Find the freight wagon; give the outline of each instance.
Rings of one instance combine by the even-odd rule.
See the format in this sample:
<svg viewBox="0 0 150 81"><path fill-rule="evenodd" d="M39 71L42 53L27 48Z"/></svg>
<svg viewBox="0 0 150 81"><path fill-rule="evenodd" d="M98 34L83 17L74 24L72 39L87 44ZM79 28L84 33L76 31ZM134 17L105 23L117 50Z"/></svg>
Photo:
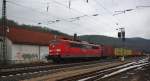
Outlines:
<svg viewBox="0 0 150 81"><path fill-rule="evenodd" d="M102 57L109 57L107 56L113 57L114 55L114 48L111 46L106 45L102 45Z"/></svg>
<svg viewBox="0 0 150 81"><path fill-rule="evenodd" d="M131 53L133 53L131 49L121 48L115 48L115 53L114 51L115 56L133 56L133 54Z"/></svg>
<svg viewBox="0 0 150 81"><path fill-rule="evenodd" d="M132 51L133 56L139 56L143 55L143 53L139 51L135 50Z"/></svg>
<svg viewBox="0 0 150 81"><path fill-rule="evenodd" d="M115 56L123 56L124 55L123 51L124 53L124 49L122 48L115 48L114 53Z"/></svg>
<svg viewBox="0 0 150 81"><path fill-rule="evenodd" d="M125 50L124 53L125 56L132 56L132 50L128 49L123 49Z"/></svg>

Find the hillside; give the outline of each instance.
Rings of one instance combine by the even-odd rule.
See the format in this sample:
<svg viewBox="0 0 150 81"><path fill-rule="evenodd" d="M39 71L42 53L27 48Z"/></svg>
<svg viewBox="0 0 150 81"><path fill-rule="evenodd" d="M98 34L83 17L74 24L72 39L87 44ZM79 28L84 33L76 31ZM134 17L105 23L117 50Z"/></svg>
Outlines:
<svg viewBox="0 0 150 81"><path fill-rule="evenodd" d="M47 27L35 26L31 25L21 24L21 25L16 22L12 20L7 20L7 27L16 27L30 30L35 31L45 32L49 32L54 34L57 35L70 36L68 34L55 30L51 29ZM2 24L2 20L0 17L0 27Z"/></svg>
<svg viewBox="0 0 150 81"><path fill-rule="evenodd" d="M123 44L121 40L117 38L110 37L99 35L83 35L78 37L81 38L79 39L86 41L98 44L111 45L114 47L123 47ZM136 37L137 38L126 38L125 45L126 48L128 48L140 50L148 52L150 52L150 40Z"/></svg>

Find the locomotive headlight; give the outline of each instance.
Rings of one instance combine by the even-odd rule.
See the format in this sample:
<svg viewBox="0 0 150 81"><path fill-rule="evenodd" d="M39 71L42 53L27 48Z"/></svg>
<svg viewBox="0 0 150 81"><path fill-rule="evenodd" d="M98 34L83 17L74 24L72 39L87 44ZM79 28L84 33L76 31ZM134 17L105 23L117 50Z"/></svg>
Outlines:
<svg viewBox="0 0 150 81"><path fill-rule="evenodd" d="M49 52L52 52L52 50L49 50Z"/></svg>
<svg viewBox="0 0 150 81"><path fill-rule="evenodd" d="M56 49L57 52L60 52L62 50L60 49Z"/></svg>

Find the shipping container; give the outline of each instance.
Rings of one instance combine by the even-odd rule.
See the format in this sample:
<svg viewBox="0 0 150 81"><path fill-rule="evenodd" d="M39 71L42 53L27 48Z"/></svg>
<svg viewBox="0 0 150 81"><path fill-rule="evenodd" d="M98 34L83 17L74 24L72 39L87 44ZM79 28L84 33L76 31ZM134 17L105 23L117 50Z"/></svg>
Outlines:
<svg viewBox="0 0 150 81"><path fill-rule="evenodd" d="M135 50L133 50L132 54L133 52L133 56L138 56L142 55L142 52Z"/></svg>
<svg viewBox="0 0 150 81"><path fill-rule="evenodd" d="M116 55L114 56L122 56L123 52L123 48L115 48L114 54Z"/></svg>
<svg viewBox="0 0 150 81"><path fill-rule="evenodd" d="M137 53L139 53L135 50L133 50L132 53L133 56L137 56Z"/></svg>
<svg viewBox="0 0 150 81"><path fill-rule="evenodd" d="M123 49L125 50L124 53L125 56L132 56L132 50L128 49Z"/></svg>
<svg viewBox="0 0 150 81"><path fill-rule="evenodd" d="M115 53L114 51L115 55L116 56L132 56L132 50L123 48L115 48Z"/></svg>
<svg viewBox="0 0 150 81"><path fill-rule="evenodd" d="M104 45L103 45L103 49L102 56L106 57L107 56L114 56L114 48L111 46L106 45L108 46Z"/></svg>

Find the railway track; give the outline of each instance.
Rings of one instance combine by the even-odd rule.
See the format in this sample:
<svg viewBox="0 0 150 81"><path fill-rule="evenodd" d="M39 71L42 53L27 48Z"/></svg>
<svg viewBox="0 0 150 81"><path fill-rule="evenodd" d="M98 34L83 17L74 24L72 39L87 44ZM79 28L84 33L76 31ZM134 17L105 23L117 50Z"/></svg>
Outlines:
<svg viewBox="0 0 150 81"><path fill-rule="evenodd" d="M101 81L106 78L116 75L121 73L135 68L142 67L142 66L150 64L146 58L145 60L141 60L137 62L133 62L125 64L119 66L111 67L106 69L100 70L95 71L80 75L69 77L58 80L59 81Z"/></svg>
<svg viewBox="0 0 150 81"><path fill-rule="evenodd" d="M34 63L30 63L16 64L8 64L4 65L0 64L0 69L5 69L18 68L29 67L40 66L51 65L52 63L41 62L38 62Z"/></svg>
<svg viewBox="0 0 150 81"><path fill-rule="evenodd" d="M32 74L40 72L43 72L52 71L50 72L55 71L60 71L58 70L70 67L81 66L85 67L83 66L87 66L91 64L96 64L102 62L106 62L106 63L111 61L100 60L98 61L86 62L78 63L64 64L54 64L48 65L50 64L46 65L34 66L29 67L29 66L24 67L6 68L0 69L0 78L11 76L19 75ZM115 59L114 61L116 61Z"/></svg>
<svg viewBox="0 0 150 81"><path fill-rule="evenodd" d="M18 71L14 74L15 73L11 74L13 73L9 74L8 72L9 75L5 76L4 75L0 77L0 81L6 81L11 80L15 81L29 79L39 77L45 76L46 74L46 76L50 74L54 75L57 74L61 74L61 72L66 72L70 71L70 72L75 70L79 70L84 68L85 69L92 68L98 66L106 65L109 64L113 63L111 62L101 62L103 63L95 62L96 63L93 62L91 63L79 64L79 63L75 65L72 65L68 64L69 66L56 67L54 68L55 67L50 68L50 67L47 69L40 69L42 70L38 69L38 70L33 72L32 70L27 70L20 73ZM32 81L37 81L35 80L34 80ZM115 60L114 62L116 62Z"/></svg>
<svg viewBox="0 0 150 81"><path fill-rule="evenodd" d="M102 60L98 61L86 62L80 63L64 64L50 65L40 66L30 67L18 68L4 69L0 69L0 81L7 81L11 80L15 81L22 80L30 79L49 75L54 75L55 77L55 73L57 76L57 74L61 74L63 76L63 73L60 72L70 72L74 71L79 70L79 72L85 69L88 71L91 68L95 68L95 67L99 69L99 68L103 67L101 68L104 68L103 66L107 66L105 68L110 67L110 65L112 65L116 63L115 67L118 63L119 65L121 64L125 64L123 63L122 63L117 60L108 60L110 61L106 60L108 61L104 60ZM45 80L44 81L48 79L42 79L41 81ZM61 77L61 78L63 81L63 77ZM37 80L32 80L35 81ZM126 61L125 63L127 63ZM73 72L72 74L74 74ZM65 73L64 75L66 75Z"/></svg>
<svg viewBox="0 0 150 81"><path fill-rule="evenodd" d="M45 76L36 77L36 78L22 80L25 81L56 81L59 80L57 81L65 80L63 81L67 80L63 78L67 77L77 75L78 75L89 72L94 71L96 71L98 69L102 69L114 66L122 65L123 64L128 62L123 62L125 63L121 62L108 62L110 63L105 63L97 64L90 66L92 65L88 66L83 66L85 67L77 66L76 68L74 67L70 68L66 68L58 72L51 73ZM72 79L72 77L71 77L71 81L75 81L76 80Z"/></svg>

